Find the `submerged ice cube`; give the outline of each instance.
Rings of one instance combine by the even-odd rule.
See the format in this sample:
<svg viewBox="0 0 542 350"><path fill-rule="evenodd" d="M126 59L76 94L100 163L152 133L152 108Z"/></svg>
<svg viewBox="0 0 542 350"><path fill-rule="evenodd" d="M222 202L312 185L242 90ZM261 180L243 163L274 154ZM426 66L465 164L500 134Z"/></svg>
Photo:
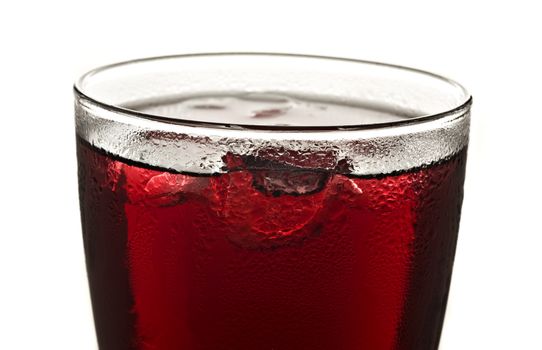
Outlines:
<svg viewBox="0 0 542 350"><path fill-rule="evenodd" d="M199 195L208 183L208 179L201 177L193 177L182 174L171 173L158 170L147 170L143 171L129 165L123 165L123 171L125 178L125 188L129 201L133 204L140 204L156 206L167 206L176 205L182 203L188 195Z"/></svg>
<svg viewBox="0 0 542 350"><path fill-rule="evenodd" d="M275 178L271 181L267 173L267 183L262 185L272 186L264 189L258 189L259 185L255 185L256 177L253 172L245 171L235 171L211 179L212 206L216 214L225 223L222 227L228 239L233 243L244 248L253 249L265 249L297 243L302 241L312 234L319 231L313 226L318 225L317 221L318 215L323 206L325 197L324 191L294 195L285 192L307 191L306 187L290 188L292 179L285 180L284 178L280 181ZM279 190L282 195L276 195Z"/></svg>
<svg viewBox="0 0 542 350"><path fill-rule="evenodd" d="M320 191L326 183L329 176L329 174L324 172L304 171L272 170L267 171L256 171L252 172L253 176L253 184L255 188L264 193L276 196L284 194L293 195L302 195L309 194Z"/></svg>

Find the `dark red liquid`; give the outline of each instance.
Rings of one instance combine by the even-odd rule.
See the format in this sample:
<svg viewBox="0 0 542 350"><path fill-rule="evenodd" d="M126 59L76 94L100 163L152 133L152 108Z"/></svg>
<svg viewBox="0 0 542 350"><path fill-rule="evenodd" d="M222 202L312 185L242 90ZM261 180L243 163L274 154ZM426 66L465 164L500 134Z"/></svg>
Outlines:
<svg viewBox="0 0 542 350"><path fill-rule="evenodd" d="M239 159L234 171L216 176L197 176L172 173L125 162L108 156L79 140L78 149L82 221L89 279L99 346L101 350L139 349L144 350L346 350L437 349L451 275L459 221L466 154L465 150L450 159L428 167L395 175L358 178L338 174L287 168L247 170Z"/></svg>

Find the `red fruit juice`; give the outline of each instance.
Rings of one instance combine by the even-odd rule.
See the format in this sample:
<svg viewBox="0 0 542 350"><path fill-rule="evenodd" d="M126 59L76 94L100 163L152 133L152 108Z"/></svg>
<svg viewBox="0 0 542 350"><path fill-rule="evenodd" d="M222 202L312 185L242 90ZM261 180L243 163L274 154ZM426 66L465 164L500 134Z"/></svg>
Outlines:
<svg viewBox="0 0 542 350"><path fill-rule="evenodd" d="M338 172L301 168L254 158L227 156L227 172L214 175L178 173L114 157L78 139L78 151L83 233L92 301L100 350L348 350L437 349L452 270L462 200L466 150L428 166L386 175L356 177Z"/></svg>

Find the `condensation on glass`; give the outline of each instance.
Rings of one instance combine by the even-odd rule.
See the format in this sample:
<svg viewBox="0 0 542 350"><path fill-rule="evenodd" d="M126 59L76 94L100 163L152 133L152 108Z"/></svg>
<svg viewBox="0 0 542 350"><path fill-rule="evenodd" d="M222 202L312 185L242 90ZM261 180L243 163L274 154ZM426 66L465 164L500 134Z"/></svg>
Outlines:
<svg viewBox="0 0 542 350"><path fill-rule="evenodd" d="M386 174L426 165L448 157L463 149L468 141L470 97L462 87L453 81L426 72L378 63L320 57L272 54L209 54L166 57L133 61L104 67L86 74L76 84L76 114L77 134L92 145L122 158L180 172L212 174L224 172L224 156L229 153L239 155L256 155L263 149L274 149L277 157L291 152L298 158L320 152L334 155L322 166L327 170L339 169L354 175ZM270 122L267 118L233 118L226 111L222 114L204 101L203 108L213 112L214 117L205 119L184 109L180 115L175 113L175 106L173 102L188 96L231 96L298 97L300 101L325 101L328 105L349 106L349 118L341 118L339 114L325 113L313 120L289 118L287 124ZM367 109L377 117L366 120ZM356 106L360 115L356 119Z"/></svg>

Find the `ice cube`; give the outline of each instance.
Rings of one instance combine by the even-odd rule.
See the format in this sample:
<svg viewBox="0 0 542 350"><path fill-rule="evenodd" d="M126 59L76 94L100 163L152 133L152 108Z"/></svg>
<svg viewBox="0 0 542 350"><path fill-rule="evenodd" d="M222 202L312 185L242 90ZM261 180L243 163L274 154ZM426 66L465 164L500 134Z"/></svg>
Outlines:
<svg viewBox="0 0 542 350"><path fill-rule="evenodd" d="M149 206L169 206L179 204L183 202L187 195L201 193L206 185L206 179L201 177L194 177L182 174L178 174L155 170L141 168L133 166L125 165L123 171L126 177L125 187L130 203L135 204Z"/></svg>
<svg viewBox="0 0 542 350"><path fill-rule="evenodd" d="M289 170L263 170L259 171L253 171L253 184L255 188L264 193L269 195L278 196L283 194L294 195L302 195L314 193L323 189L329 177L329 173L311 171Z"/></svg>
<svg viewBox="0 0 542 350"><path fill-rule="evenodd" d="M284 194L295 195L311 194L320 191L326 184L331 172L327 170L332 164L331 156L326 154L320 155L311 154L311 157L304 156L298 152L289 152L282 150L261 150L257 156L252 155L240 156L231 154L227 154L223 160L226 165L224 170L234 171L237 170L247 170L252 174L254 187L259 191L268 195L272 195L276 196ZM325 169L310 166L316 166L319 160Z"/></svg>
<svg viewBox="0 0 542 350"><path fill-rule="evenodd" d="M246 171L239 171L222 175L212 179L213 197L211 201L216 214L225 222L222 229L226 231L226 237L233 243L244 248L255 249L267 249L301 242L309 236L317 232L318 218L324 202L325 196L324 191L316 193L301 195L290 195L274 196L266 194L255 187L253 173Z"/></svg>

